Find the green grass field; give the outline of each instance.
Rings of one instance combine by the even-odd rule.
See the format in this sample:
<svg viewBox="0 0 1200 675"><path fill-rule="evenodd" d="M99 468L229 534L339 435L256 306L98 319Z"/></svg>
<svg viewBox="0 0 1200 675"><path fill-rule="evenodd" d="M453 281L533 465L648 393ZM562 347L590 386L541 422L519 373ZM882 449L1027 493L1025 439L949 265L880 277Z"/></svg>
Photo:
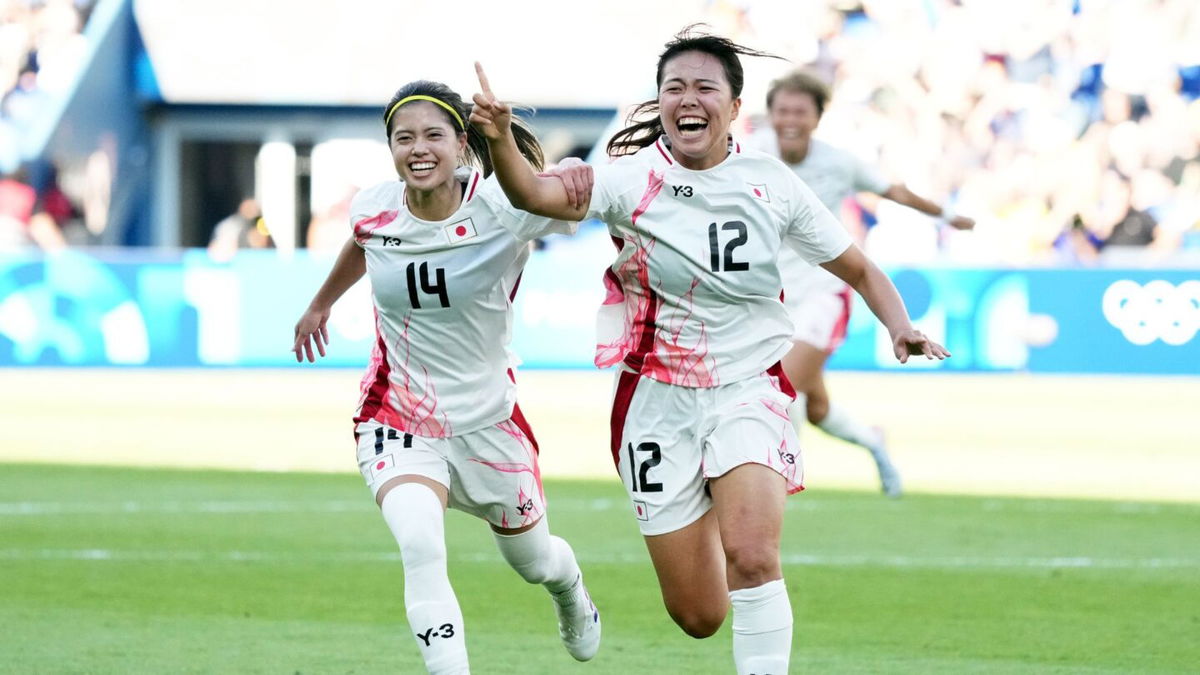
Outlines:
<svg viewBox="0 0 1200 675"><path fill-rule="evenodd" d="M359 477L350 474L254 473L0 464L0 672L20 673L422 673L404 618L398 554ZM1200 504L914 495L893 502L867 492L813 490L790 499L783 551L796 621L792 672L849 673L1113 673L1196 672L1200 652ZM552 527L574 545L604 620L605 642L593 663L575 664L557 642L551 605L541 589L528 586L501 562L482 523L454 513L448 524L451 575L464 610L475 674L732 673L728 623L716 637L696 642L678 631L663 612L652 570L617 481L557 481L547 482Z"/></svg>

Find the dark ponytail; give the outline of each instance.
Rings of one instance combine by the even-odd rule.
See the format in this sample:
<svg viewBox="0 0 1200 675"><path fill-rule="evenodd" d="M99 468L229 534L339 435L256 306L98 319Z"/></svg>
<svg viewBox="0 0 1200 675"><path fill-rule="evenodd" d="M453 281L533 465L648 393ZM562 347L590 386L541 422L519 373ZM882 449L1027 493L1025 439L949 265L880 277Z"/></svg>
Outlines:
<svg viewBox="0 0 1200 675"><path fill-rule="evenodd" d="M661 88L665 64L680 53L691 51L701 52L713 56L721 63L735 99L740 96L744 83L744 74L738 55L773 58L781 57L740 45L726 38L709 34L697 29L705 24L692 24L680 31L666 45L658 60L656 79L656 87ZM612 137L607 146L607 153L613 157L633 153L654 143L665 132L660 117L659 102L657 98L643 102L634 107L627 119L627 126Z"/></svg>
<svg viewBox="0 0 1200 675"><path fill-rule="evenodd" d="M384 109L385 134L390 144L391 132L391 120L397 103L412 96L427 96L449 105L458 115L458 119L448 110L434 104L458 134L466 134L467 146L464 152L463 163L480 169L486 178L494 171L485 137L468 122L473 105L467 103L454 91L442 83L420 80L409 83L398 89ZM539 142L524 120L514 115L512 125L512 132L520 152L538 172L544 168L544 154ZM514 107L515 110L532 113L531 109Z"/></svg>

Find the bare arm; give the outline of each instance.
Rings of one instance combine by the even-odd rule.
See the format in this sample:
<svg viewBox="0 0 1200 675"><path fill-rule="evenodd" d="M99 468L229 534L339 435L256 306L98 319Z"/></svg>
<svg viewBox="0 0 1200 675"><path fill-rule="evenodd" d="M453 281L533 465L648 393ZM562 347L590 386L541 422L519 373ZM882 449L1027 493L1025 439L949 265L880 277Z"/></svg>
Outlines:
<svg viewBox="0 0 1200 675"><path fill-rule="evenodd" d="M329 340L327 323L333 304L366 273L365 252L351 236L343 246L329 274L295 327L293 351L299 363L306 356L310 363L315 361L313 346L315 341L317 351L323 358L326 354L325 347Z"/></svg>
<svg viewBox="0 0 1200 675"><path fill-rule="evenodd" d="M887 329L892 339L894 352L900 363L906 363L909 355L923 354L928 358L943 359L951 355L946 349L912 327L904 302L892 282L857 246L852 244L844 253L821 265L851 286L867 303L869 308Z"/></svg>
<svg viewBox="0 0 1200 675"><path fill-rule="evenodd" d="M897 183L890 186L881 196L931 216L945 218L946 222L956 229L965 230L974 228L974 221L964 216L948 213L939 205L914 193L903 184Z"/></svg>
<svg viewBox="0 0 1200 675"><path fill-rule="evenodd" d="M486 137L496 175L503 190L513 206L541 216L570 221L579 221L585 217L590 203L590 195L573 201L582 202L575 205L562 181L555 177L536 175L532 168L520 153L511 129L511 107L497 100L492 92L481 65L476 62L476 69L482 92L475 95L470 121Z"/></svg>

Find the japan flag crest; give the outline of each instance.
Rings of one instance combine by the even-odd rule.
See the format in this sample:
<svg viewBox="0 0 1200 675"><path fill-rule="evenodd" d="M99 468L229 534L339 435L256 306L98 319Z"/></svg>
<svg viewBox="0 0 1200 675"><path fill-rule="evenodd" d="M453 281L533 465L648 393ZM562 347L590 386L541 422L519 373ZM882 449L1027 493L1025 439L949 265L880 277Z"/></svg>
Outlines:
<svg viewBox="0 0 1200 675"><path fill-rule="evenodd" d="M380 474L395 467L394 455L390 454L378 456L373 459L370 464L371 479L378 478Z"/></svg>
<svg viewBox="0 0 1200 675"><path fill-rule="evenodd" d="M769 193L766 184L759 184L747 183L751 195L757 199L765 202L770 203Z"/></svg>
<svg viewBox="0 0 1200 675"><path fill-rule="evenodd" d="M465 219L451 224L444 228L449 243L454 244L473 238L477 236L477 231L470 217Z"/></svg>

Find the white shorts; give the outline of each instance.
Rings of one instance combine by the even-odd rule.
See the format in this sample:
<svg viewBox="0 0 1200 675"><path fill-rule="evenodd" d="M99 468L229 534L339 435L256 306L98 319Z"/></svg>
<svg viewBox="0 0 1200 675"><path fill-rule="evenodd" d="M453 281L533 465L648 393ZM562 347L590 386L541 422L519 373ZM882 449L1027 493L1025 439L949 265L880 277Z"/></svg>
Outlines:
<svg viewBox="0 0 1200 675"><path fill-rule="evenodd" d="M665 384L623 369L618 373L613 402L611 451L643 535L657 535L679 530L700 518L712 506L706 480L720 476L745 463L755 463L770 467L785 477L789 494L803 490L803 471L798 439L786 410L795 393L777 364L766 373L734 383L708 388L694 388Z"/></svg>
<svg viewBox="0 0 1200 675"><path fill-rule="evenodd" d="M803 263L781 272L784 284L784 304L794 325L793 341L804 342L828 353L835 351L845 339L852 303L852 289L839 279L822 268Z"/></svg>
<svg viewBox="0 0 1200 675"><path fill-rule="evenodd" d="M431 479L447 487L450 507L479 517L500 528L514 529L535 523L545 512L545 502L538 461L536 441L518 408L514 408L512 419L464 435L446 438L420 437L390 428L372 420L356 424L357 457L360 470L374 497L385 482L399 475L414 474Z"/></svg>

